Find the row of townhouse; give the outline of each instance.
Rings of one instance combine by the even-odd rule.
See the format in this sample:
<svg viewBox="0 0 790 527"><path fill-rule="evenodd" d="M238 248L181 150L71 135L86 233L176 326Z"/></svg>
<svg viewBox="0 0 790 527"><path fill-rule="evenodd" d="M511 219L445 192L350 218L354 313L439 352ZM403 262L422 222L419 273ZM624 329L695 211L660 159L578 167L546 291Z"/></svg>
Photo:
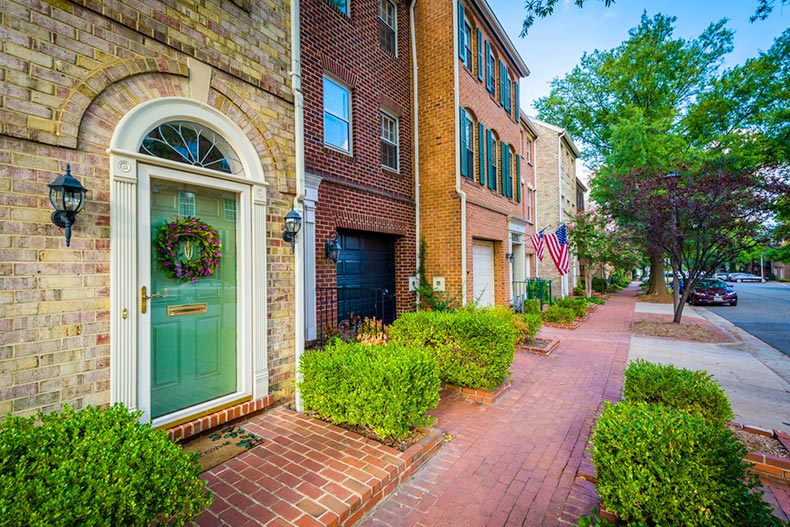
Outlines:
<svg viewBox="0 0 790 527"><path fill-rule="evenodd" d="M584 188L574 174L578 151L565 132L521 113L518 83L530 73L485 0L402 1L384 0L206 0L114 2L4 0L0 20L0 252L0 416L121 402L181 438L276 404L300 404L294 383L299 356L331 326L361 309L348 291L370 291L378 315L388 321L415 306L414 282L421 238L425 240L425 271L434 287L464 303L507 304L513 295L511 283L538 276L555 280L555 295L568 292L579 269L560 280L550 260L537 261L529 239L537 227L557 228L583 206ZM65 172L87 189L87 201L79 202L79 193L51 188ZM75 218L70 241L64 239L64 219Z"/></svg>

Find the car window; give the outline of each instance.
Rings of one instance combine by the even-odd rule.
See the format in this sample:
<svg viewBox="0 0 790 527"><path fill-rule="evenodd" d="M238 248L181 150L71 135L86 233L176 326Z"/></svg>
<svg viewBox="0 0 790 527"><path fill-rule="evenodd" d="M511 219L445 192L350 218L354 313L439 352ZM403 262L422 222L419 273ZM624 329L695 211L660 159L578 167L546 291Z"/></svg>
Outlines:
<svg viewBox="0 0 790 527"><path fill-rule="evenodd" d="M726 286L723 281L716 279L711 280L703 280L699 283L698 287L702 289L721 288L727 287Z"/></svg>

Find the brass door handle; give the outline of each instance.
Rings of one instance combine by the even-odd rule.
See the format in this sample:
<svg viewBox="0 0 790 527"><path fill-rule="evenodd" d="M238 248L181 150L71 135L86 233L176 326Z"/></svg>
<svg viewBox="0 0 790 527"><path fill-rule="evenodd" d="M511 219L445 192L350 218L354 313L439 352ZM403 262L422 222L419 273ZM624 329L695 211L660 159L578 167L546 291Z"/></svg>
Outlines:
<svg viewBox="0 0 790 527"><path fill-rule="evenodd" d="M149 298L163 297L162 294L155 293L148 296L147 293L147 286L141 286L140 295L140 309L142 314L145 314L147 310L147 302Z"/></svg>

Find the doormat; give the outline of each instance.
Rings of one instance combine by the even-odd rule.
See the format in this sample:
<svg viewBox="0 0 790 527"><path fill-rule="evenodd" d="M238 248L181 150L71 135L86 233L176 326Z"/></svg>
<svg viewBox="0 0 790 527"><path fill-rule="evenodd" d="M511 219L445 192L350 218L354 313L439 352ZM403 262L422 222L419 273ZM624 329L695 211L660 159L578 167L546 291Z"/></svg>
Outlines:
<svg viewBox="0 0 790 527"><path fill-rule="evenodd" d="M228 425L208 435L198 437L183 444L184 450L190 452L200 452L199 463L204 471L214 467L264 442L264 439L236 425Z"/></svg>

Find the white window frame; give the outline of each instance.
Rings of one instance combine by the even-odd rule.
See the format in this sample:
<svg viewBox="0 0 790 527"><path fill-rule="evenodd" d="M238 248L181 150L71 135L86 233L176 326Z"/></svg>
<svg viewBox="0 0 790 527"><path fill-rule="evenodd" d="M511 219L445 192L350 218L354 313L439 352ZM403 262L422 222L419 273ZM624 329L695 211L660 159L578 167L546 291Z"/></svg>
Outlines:
<svg viewBox="0 0 790 527"><path fill-rule="evenodd" d="M474 29L468 18L464 18L464 27L462 32L463 36L463 42L459 43L464 51L464 57L462 61L466 68L471 72L473 72L473 60L474 50L472 42Z"/></svg>
<svg viewBox="0 0 790 527"><path fill-rule="evenodd" d="M399 172L399 159L400 155L399 140L399 119L396 117L383 110L380 113L380 123L382 148L384 143L395 146L395 162L396 166L392 167L383 163L383 159L381 166L388 170ZM385 120L390 120L394 126L394 141L390 138L385 136Z"/></svg>
<svg viewBox="0 0 790 527"><path fill-rule="evenodd" d="M394 48L392 51L393 56L398 57L398 29L397 31L398 19L397 4L389 0L379 0L378 19L393 31L394 35ZM385 3L392 7L392 24L384 17L382 15L382 7Z"/></svg>
<svg viewBox="0 0 790 527"><path fill-rule="evenodd" d="M348 116L340 116L328 111L326 105L325 90L324 88L323 121L324 130L323 134L324 146L343 153L352 154L353 146L352 106L353 106L352 92L351 88L331 76L323 75L322 88L329 82L346 91L348 95ZM328 114L348 124L348 148L336 145L327 141L326 124L326 117Z"/></svg>

